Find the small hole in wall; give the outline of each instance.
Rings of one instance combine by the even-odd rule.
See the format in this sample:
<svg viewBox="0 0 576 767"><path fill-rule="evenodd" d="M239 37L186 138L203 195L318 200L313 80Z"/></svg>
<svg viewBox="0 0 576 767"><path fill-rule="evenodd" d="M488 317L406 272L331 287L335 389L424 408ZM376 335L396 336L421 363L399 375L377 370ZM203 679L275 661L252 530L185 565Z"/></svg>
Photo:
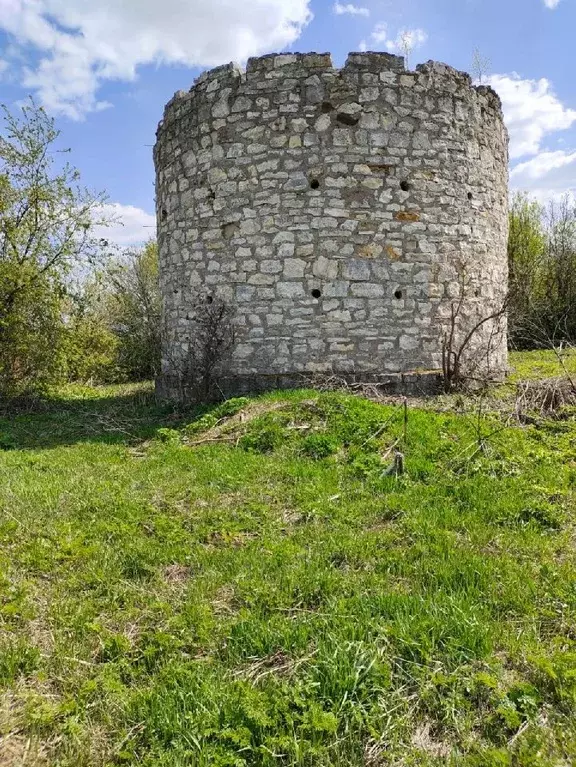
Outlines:
<svg viewBox="0 0 576 767"><path fill-rule="evenodd" d="M229 222L221 226L221 231L224 239L230 240L237 236L239 231L239 227L238 223L234 222Z"/></svg>
<svg viewBox="0 0 576 767"><path fill-rule="evenodd" d="M164 222L167 219L168 215L167 210L164 208L162 208L161 211L161 218Z"/></svg>
<svg viewBox="0 0 576 767"><path fill-rule="evenodd" d="M411 186L409 182L406 180L402 180L400 184L400 188L404 191L406 192L410 190Z"/></svg>
<svg viewBox="0 0 576 767"><path fill-rule="evenodd" d="M213 296L209 295L206 298L206 303L208 304L212 304L214 299L213 300Z"/></svg>
<svg viewBox="0 0 576 767"><path fill-rule="evenodd" d="M342 112L337 114L337 121L342 124L349 126L353 126L358 124L360 118L357 116Z"/></svg>
<svg viewBox="0 0 576 767"><path fill-rule="evenodd" d="M321 107L321 111L324 113L328 113L334 111L334 107L330 102L326 101L322 103Z"/></svg>
<svg viewBox="0 0 576 767"><path fill-rule="evenodd" d="M476 288L474 292L474 297L476 297L476 298L480 296L480 289Z"/></svg>
<svg viewBox="0 0 576 767"><path fill-rule="evenodd" d="M394 292L394 297L397 299L402 299L403 295L403 294L402 290L398 289Z"/></svg>
<svg viewBox="0 0 576 767"><path fill-rule="evenodd" d="M311 291L311 295L315 298L320 298L322 294L320 289L314 289Z"/></svg>
<svg viewBox="0 0 576 767"><path fill-rule="evenodd" d="M320 185L320 183L318 179L312 179L310 182L310 188L314 190L315 190L319 189Z"/></svg>
<svg viewBox="0 0 576 767"><path fill-rule="evenodd" d="M472 192L468 192L467 196L470 201L473 199L473 194Z"/></svg>

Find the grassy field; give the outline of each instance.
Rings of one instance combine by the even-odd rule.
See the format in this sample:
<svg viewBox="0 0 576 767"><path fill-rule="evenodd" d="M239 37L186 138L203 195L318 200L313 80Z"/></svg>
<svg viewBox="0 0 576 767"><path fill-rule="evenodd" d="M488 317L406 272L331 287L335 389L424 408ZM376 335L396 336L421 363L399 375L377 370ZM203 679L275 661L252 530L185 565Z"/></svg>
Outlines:
<svg viewBox="0 0 576 767"><path fill-rule="evenodd" d="M305 391L231 402L202 414L155 406L149 387L69 388L30 412L4 413L0 426L0 765L141 765L145 767L306 765L310 767L444 765L499 767L568 767L576 762L576 422L572 414L522 427L506 417L507 386L500 411L492 414L476 400L442 400L443 412L409 406L379 404L348 395ZM559 373L554 354L513 355L514 380ZM385 474L396 448L405 455L405 473L398 477Z"/></svg>

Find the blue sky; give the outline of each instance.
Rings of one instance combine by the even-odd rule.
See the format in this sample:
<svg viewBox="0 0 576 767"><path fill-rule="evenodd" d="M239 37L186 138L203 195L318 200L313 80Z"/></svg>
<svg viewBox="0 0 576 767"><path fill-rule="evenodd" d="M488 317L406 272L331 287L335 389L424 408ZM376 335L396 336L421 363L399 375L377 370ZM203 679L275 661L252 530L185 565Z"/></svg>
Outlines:
<svg viewBox="0 0 576 767"><path fill-rule="evenodd" d="M124 220L123 228L116 227L112 237L125 244L142 240L154 233L152 144L163 107L176 90L189 88L204 68L277 50L332 51L335 66L342 65L348 52L364 48L400 53L408 41L411 67L432 58L470 72L475 48L484 60L484 80L493 85L502 97L511 137L511 178L513 187L527 190L541 200L576 192L576 79L572 62L576 23L576 0L337 0L99 0L0 0L0 101L13 107L30 93L53 114L86 184L107 191L115 212Z"/></svg>

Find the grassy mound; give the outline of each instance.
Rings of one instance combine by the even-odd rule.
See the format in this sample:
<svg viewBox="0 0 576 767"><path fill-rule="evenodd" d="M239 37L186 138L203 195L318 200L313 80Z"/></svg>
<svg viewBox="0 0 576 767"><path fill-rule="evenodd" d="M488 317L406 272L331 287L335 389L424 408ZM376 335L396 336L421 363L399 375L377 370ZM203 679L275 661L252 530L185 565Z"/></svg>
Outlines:
<svg viewBox="0 0 576 767"><path fill-rule="evenodd" d="M576 580L574 506L576 425L572 417L520 427L470 405L468 415L384 405L342 394L301 392L232 401L202 414L173 413L152 403L145 392L108 389L60 399L43 410L0 420L0 686L0 764L198 766L283 765L444 765L548 767L576 762ZM397 451L404 455L404 474L387 472Z"/></svg>

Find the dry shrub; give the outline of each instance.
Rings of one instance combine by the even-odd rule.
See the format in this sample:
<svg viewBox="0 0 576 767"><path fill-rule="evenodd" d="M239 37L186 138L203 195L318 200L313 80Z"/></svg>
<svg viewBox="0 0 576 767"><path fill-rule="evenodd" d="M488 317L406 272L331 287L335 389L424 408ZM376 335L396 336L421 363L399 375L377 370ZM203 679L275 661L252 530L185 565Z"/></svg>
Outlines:
<svg viewBox="0 0 576 767"><path fill-rule="evenodd" d="M568 406L576 405L576 390L573 383L569 378L557 377L534 381L524 381L519 383L517 387L516 410L519 417L528 413L536 413L544 417L558 417L563 409Z"/></svg>

